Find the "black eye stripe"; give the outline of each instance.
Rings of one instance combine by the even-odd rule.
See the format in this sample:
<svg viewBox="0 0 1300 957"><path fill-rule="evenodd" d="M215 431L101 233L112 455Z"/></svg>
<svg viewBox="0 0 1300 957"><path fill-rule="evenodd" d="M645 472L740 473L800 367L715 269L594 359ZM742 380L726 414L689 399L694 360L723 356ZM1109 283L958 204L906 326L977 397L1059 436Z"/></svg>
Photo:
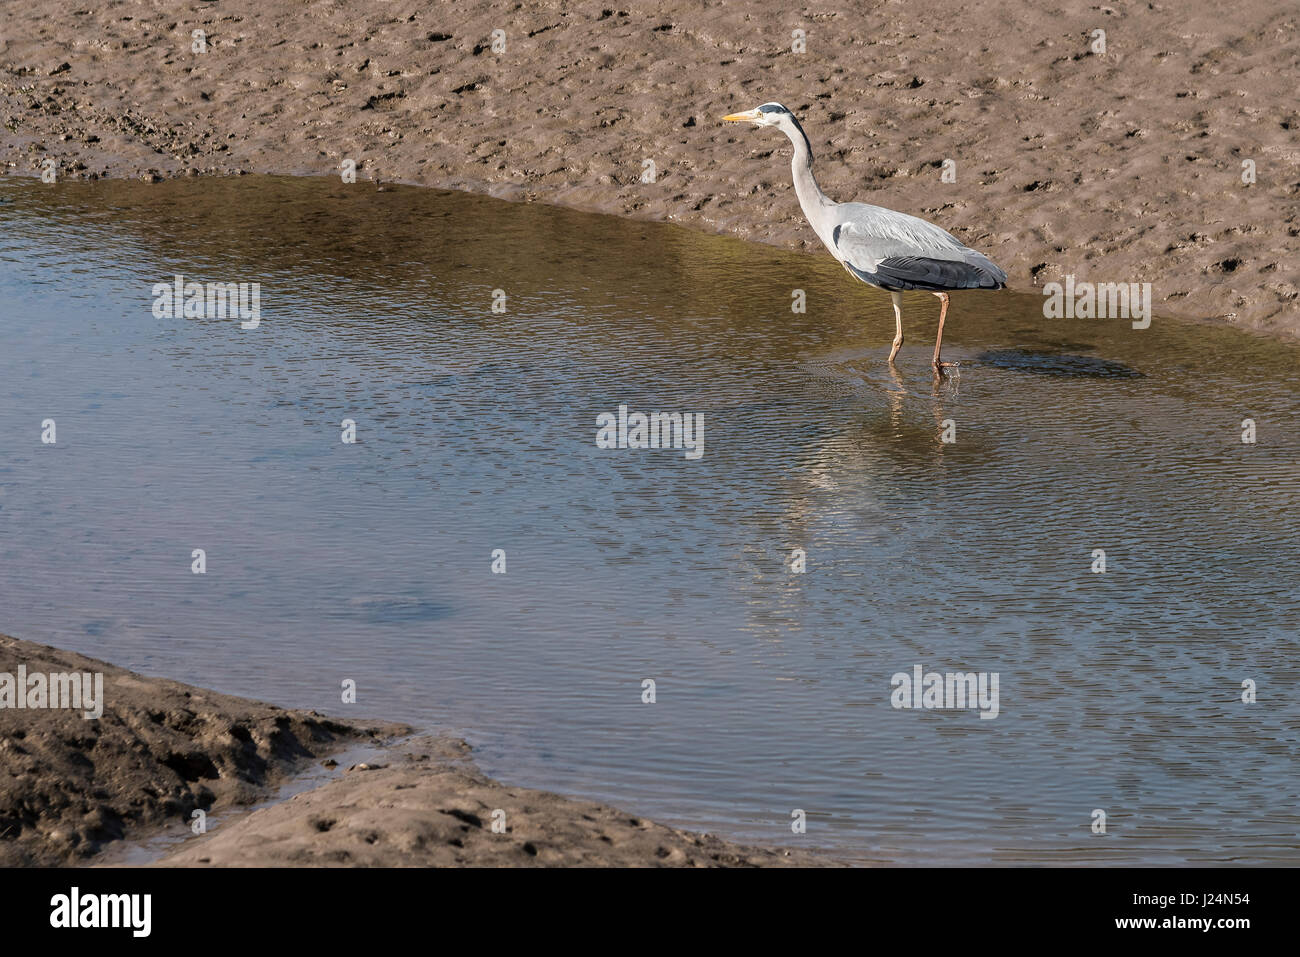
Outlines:
<svg viewBox="0 0 1300 957"><path fill-rule="evenodd" d="M758 108L758 111L762 113L788 113L789 111L783 107L774 105L763 105Z"/></svg>

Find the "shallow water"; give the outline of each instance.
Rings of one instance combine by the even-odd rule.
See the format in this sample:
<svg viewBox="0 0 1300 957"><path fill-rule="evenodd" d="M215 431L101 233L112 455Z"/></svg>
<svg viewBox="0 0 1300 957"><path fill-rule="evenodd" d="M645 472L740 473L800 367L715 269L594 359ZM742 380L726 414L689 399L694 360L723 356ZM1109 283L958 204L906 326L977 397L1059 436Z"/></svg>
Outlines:
<svg viewBox="0 0 1300 957"><path fill-rule="evenodd" d="M954 295L944 357L961 361L960 376L936 386L927 367L937 309L933 296L908 297L898 375L883 362L893 330L888 296L852 283L834 262L655 225L456 194L299 180L245 178L156 184L0 182L0 435L0 630L144 671L296 707L389 718L463 733L486 771L513 782L605 799L637 813L746 840L823 846L853 859L907 863L1300 863L1298 624L1300 620L1300 349L1195 322L1043 319L1039 295ZM998 672L999 715L891 707L891 676L913 670ZM261 321L154 318L152 286L178 273L199 281L260 282ZM596 415L630 410L704 413L706 452L596 448ZM794 808L808 811L808 834L790 833ZM340 682L357 681L358 704L341 704ZM340 442L342 419L357 421L357 444ZM207 574L191 573L192 549L206 549ZM1107 811L1107 834L1090 833L1093 809ZM56 420L57 444L41 444L42 420ZM807 573L789 570L793 548L806 550ZM492 574L492 550L505 549L507 573ZM1257 422L1257 444L1240 441L1246 417ZM656 704L641 703L644 678L656 680ZM807 291L807 313L790 311L795 288ZM1257 682L1258 702L1241 702L1243 680Z"/></svg>

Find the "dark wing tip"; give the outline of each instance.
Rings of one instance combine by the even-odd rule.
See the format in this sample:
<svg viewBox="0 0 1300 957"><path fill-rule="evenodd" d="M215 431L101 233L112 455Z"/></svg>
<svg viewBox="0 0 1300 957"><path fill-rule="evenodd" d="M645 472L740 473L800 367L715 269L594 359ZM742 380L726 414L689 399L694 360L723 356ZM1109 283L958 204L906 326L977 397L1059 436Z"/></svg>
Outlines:
<svg viewBox="0 0 1300 957"><path fill-rule="evenodd" d="M941 260L922 257L889 257L877 264L874 274L854 269L861 277L874 284L902 289L913 289L929 291L944 291L968 289L999 289L1005 286L1005 275L995 267L996 273L979 265L961 261Z"/></svg>

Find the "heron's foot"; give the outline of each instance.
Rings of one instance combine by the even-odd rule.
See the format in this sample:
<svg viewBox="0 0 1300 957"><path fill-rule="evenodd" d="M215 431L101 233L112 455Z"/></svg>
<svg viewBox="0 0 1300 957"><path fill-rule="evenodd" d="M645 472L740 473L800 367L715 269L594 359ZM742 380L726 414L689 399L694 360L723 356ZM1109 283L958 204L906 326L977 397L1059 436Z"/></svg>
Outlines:
<svg viewBox="0 0 1300 957"><path fill-rule="evenodd" d="M959 363L953 362L943 362L942 361L932 363L933 377L936 384L948 381L955 381L960 378L960 367Z"/></svg>

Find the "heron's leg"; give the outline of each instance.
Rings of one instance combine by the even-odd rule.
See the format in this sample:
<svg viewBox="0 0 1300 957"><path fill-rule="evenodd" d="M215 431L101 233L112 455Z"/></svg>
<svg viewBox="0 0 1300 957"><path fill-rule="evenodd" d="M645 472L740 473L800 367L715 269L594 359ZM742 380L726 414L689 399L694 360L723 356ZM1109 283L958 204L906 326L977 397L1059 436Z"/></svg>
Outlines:
<svg viewBox="0 0 1300 957"><path fill-rule="evenodd" d="M887 361L892 364L899 349L903 343L904 339L901 312L901 293L897 291L892 291L891 295L896 321L896 335L893 341L892 348Z"/></svg>
<svg viewBox="0 0 1300 957"><path fill-rule="evenodd" d="M944 325L946 314L950 299L949 294L940 292L942 293L933 293L940 299L941 307L936 338L935 349L933 359L933 364L936 369L951 365L951 363L944 363L940 361L941 344Z"/></svg>

